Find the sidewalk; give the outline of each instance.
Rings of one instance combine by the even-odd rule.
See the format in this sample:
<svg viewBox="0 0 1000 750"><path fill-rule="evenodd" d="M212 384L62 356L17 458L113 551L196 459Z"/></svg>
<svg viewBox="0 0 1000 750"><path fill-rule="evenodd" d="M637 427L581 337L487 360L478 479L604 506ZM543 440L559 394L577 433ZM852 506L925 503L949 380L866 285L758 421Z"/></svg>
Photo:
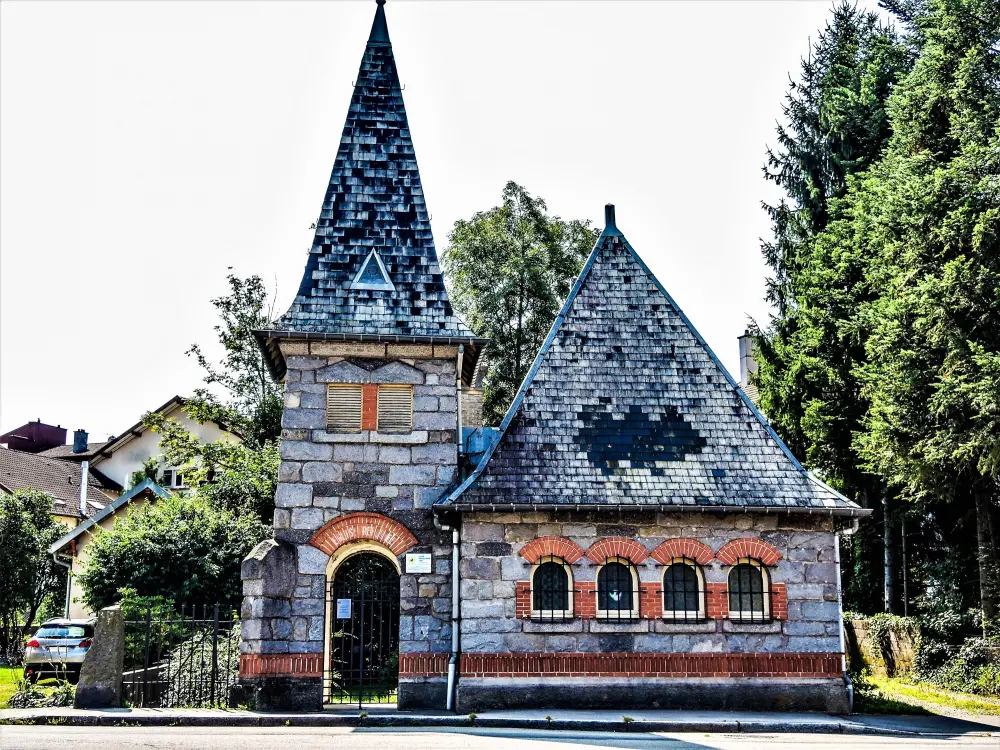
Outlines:
<svg viewBox="0 0 1000 750"><path fill-rule="evenodd" d="M538 710L484 712L476 716L475 727L567 730L600 732L813 733L909 736L918 735L951 736L969 735L1000 736L1000 717L986 716L971 720L939 716L878 716L856 715L841 717L809 713L773 713L645 710L605 711ZM330 709L317 713L261 713L237 710L185 709L125 709L82 710L67 708L0 710L0 724L53 724L83 726L146 726L319 727L326 726L377 727L470 727L470 717L442 712L401 712L391 708L373 706L364 710L367 716L361 718L357 709ZM626 714L634 720L629 723L623 721Z"/></svg>

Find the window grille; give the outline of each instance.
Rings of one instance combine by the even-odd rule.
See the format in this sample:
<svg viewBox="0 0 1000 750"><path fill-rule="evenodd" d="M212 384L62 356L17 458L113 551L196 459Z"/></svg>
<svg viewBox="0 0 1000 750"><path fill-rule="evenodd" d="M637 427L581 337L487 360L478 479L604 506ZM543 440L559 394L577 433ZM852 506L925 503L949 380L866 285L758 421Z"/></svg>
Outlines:
<svg viewBox="0 0 1000 750"><path fill-rule="evenodd" d="M326 416L327 430L333 432L360 432L362 425L362 402L363 386L359 384L329 384L327 391L327 412Z"/></svg>
<svg viewBox="0 0 1000 750"><path fill-rule="evenodd" d="M638 574L631 562L623 558L609 558L597 575L597 616L601 618L622 620L627 619L635 619L639 617L639 597Z"/></svg>
<svg viewBox="0 0 1000 750"><path fill-rule="evenodd" d="M696 561L686 558L675 558L665 571L663 578L663 617L677 621L692 622L702 621L706 618L704 575Z"/></svg>
<svg viewBox="0 0 1000 750"><path fill-rule="evenodd" d="M731 570L729 576L729 619L738 622L769 622L771 618L771 604L772 594L769 574L765 566L759 560L743 558Z"/></svg>
<svg viewBox="0 0 1000 750"><path fill-rule="evenodd" d="M531 619L545 621L559 621L573 619L573 599L572 578L570 568L562 559L550 555L542 557L534 567L531 580Z"/></svg>
<svg viewBox="0 0 1000 750"><path fill-rule="evenodd" d="M412 431L413 411L413 388L409 385L378 385L378 416L377 429L381 432L408 432Z"/></svg>

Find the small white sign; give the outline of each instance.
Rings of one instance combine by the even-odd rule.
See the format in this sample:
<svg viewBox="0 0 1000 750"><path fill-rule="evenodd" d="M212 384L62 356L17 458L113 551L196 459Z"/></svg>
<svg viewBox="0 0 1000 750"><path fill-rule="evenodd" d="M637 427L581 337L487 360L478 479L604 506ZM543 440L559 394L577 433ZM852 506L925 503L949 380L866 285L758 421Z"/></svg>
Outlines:
<svg viewBox="0 0 1000 750"><path fill-rule="evenodd" d="M429 553L408 553L406 556L406 573L432 573L432 555Z"/></svg>
<svg viewBox="0 0 1000 750"><path fill-rule="evenodd" d="M336 619L351 619L351 610L352 600L349 598L338 598L336 602Z"/></svg>

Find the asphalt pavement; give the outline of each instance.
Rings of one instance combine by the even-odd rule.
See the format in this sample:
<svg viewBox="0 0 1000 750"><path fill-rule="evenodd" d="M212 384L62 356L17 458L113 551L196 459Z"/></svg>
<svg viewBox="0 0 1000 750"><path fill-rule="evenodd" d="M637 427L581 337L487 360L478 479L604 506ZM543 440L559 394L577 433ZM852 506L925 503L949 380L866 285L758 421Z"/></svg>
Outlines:
<svg viewBox="0 0 1000 750"><path fill-rule="evenodd" d="M244 727L96 727L0 725L0 750L79 750L84 747L105 750L230 750L275 750L280 747L292 747L296 750L455 750L563 750L570 747L621 748L628 750L667 750L779 748L808 748L812 750L847 750L949 748L1000 748L1000 738L983 734L897 737L809 733L758 734L694 733L604 733L545 730L457 728L429 729L411 728L397 729L335 727L312 728L304 727L270 728Z"/></svg>

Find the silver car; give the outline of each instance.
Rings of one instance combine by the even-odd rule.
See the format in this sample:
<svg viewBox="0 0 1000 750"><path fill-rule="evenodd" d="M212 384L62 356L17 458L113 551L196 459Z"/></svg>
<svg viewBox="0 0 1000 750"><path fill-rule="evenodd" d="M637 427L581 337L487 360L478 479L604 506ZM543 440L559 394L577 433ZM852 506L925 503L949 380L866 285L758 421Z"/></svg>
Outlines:
<svg viewBox="0 0 1000 750"><path fill-rule="evenodd" d="M63 677L74 683L77 679L85 656L92 643L94 631L94 620L54 619L44 622L26 644L24 659L24 677L33 682L42 677Z"/></svg>

